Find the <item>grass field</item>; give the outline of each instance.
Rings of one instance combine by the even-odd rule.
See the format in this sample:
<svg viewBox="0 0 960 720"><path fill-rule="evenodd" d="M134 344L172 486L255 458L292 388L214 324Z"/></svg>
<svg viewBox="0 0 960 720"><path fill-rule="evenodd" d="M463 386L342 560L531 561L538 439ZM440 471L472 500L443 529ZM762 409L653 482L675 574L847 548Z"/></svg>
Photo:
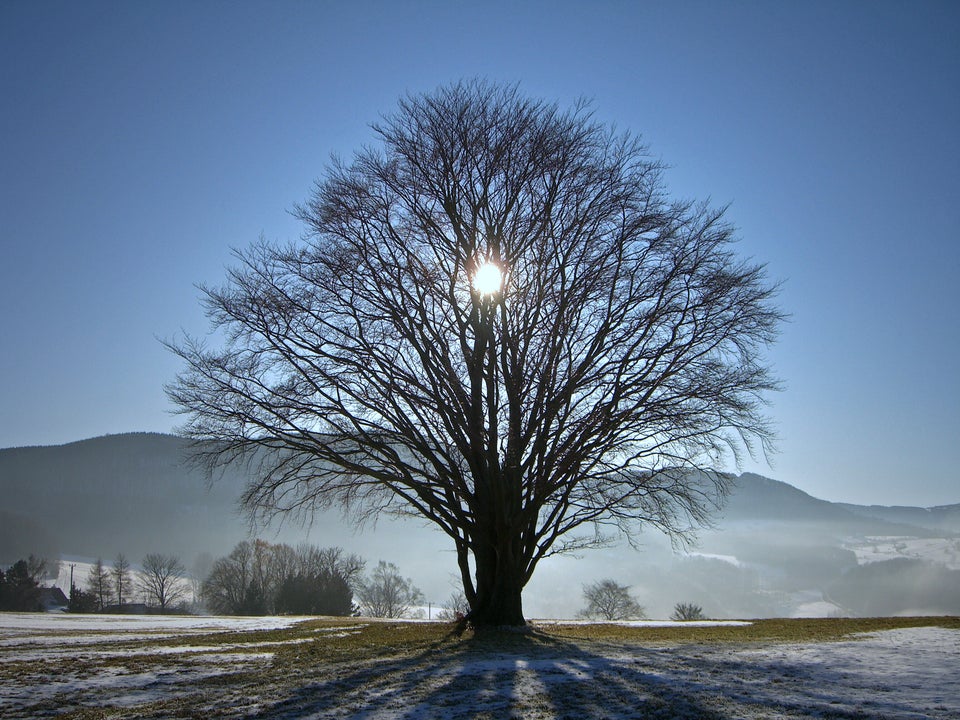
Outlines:
<svg viewBox="0 0 960 720"><path fill-rule="evenodd" d="M14 615L0 618L0 716L7 718L345 718L694 718L832 717L837 718L960 718L960 618L912 618L761 620L745 624L642 626L535 622L528 632L499 632L456 639L447 625L348 619L201 619L101 617Z"/></svg>

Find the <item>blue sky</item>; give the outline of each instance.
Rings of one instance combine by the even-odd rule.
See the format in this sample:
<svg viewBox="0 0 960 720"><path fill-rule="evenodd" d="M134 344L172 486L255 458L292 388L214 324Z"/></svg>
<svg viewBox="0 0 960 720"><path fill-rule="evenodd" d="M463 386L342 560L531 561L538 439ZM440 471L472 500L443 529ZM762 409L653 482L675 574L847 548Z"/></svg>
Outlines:
<svg viewBox="0 0 960 720"><path fill-rule="evenodd" d="M169 431L177 424L161 388L180 368L157 339L207 331L194 283L219 284L232 251L263 237L284 241L301 234L289 210L308 195L333 153L346 156L373 138L368 124L395 108L398 97L474 76L513 83L530 95L569 104L580 97L592 98L598 119L642 135L654 155L672 167L666 178L674 195L728 204L743 254L767 264L772 278L784 281L781 304L792 318L769 357L786 385L769 407L781 436L771 469L761 458L744 466L828 499L866 503L931 505L960 502L960 282L960 4L953 2L158 2L6 2L0 8L0 447L54 444L123 431Z"/></svg>

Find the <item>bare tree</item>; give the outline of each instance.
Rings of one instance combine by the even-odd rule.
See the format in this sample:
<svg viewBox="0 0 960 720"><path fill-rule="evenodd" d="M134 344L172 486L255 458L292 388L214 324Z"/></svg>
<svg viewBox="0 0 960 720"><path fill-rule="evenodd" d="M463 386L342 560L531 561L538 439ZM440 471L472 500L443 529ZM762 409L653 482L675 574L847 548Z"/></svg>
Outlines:
<svg viewBox="0 0 960 720"><path fill-rule="evenodd" d="M437 618L442 621L448 622L457 621L466 616L470 609L470 607L465 595L460 589L451 593L445 606L438 613Z"/></svg>
<svg viewBox="0 0 960 720"><path fill-rule="evenodd" d="M405 617L413 606L424 601L420 590L413 585L410 579L403 579L396 564L380 561L368 580L358 583L357 594L363 613L372 617L391 618Z"/></svg>
<svg viewBox="0 0 960 720"><path fill-rule="evenodd" d="M248 599L249 611L254 614L275 614L274 600L277 579L276 575L272 570L272 564L275 547L263 539L256 539L252 544L251 571L251 584L248 589Z"/></svg>
<svg viewBox="0 0 960 720"><path fill-rule="evenodd" d="M97 599L97 610L101 612L108 603L113 591L110 571L104 564L101 558L98 557L95 564L90 567L87 583L90 590Z"/></svg>
<svg viewBox="0 0 960 720"><path fill-rule="evenodd" d="M202 585L202 596L209 610L216 613L261 615L277 613L346 615L351 611L353 590L364 564L358 556L346 553L340 548L321 548L305 543L293 548L285 544L272 544L259 539L252 542L244 541L236 545L229 555L214 562Z"/></svg>
<svg viewBox="0 0 960 720"><path fill-rule="evenodd" d="M671 615L671 619L677 621L689 621L704 620L705 616L703 612L702 607L693 603L684 603L682 602L675 605L674 611Z"/></svg>
<svg viewBox="0 0 960 720"><path fill-rule="evenodd" d="M205 603L211 612L226 614L242 614L249 611L248 604L248 590L251 584L253 547L247 540L236 545L228 556L215 561L209 574L203 583L202 595Z"/></svg>
<svg viewBox="0 0 960 720"><path fill-rule="evenodd" d="M269 563L270 584L272 588L278 588L288 579L300 573L301 567L300 555L297 550L286 544L277 544L270 547L271 552Z"/></svg>
<svg viewBox="0 0 960 720"><path fill-rule="evenodd" d="M124 600L124 589L130 590L130 564L123 554L119 553L115 559L111 571L112 582L117 593L117 604L122 607Z"/></svg>
<svg viewBox="0 0 960 720"><path fill-rule="evenodd" d="M186 571L178 556L152 553L146 555L142 563L142 569L139 575L140 587L149 601L155 601L163 611L184 597L187 591L187 586L185 578Z"/></svg>
<svg viewBox="0 0 960 720"><path fill-rule="evenodd" d="M341 578L352 587L356 585L364 568L365 563L361 557L355 554L347 554L341 547L321 548L308 544L301 544L296 549L298 560L298 572L304 575L311 576L329 575Z"/></svg>
<svg viewBox="0 0 960 720"><path fill-rule="evenodd" d="M644 608L630 595L628 586L623 586L610 579L605 579L583 586L583 594L588 606L579 612L580 617L613 621L644 618L646 614Z"/></svg>
<svg viewBox="0 0 960 720"><path fill-rule="evenodd" d="M187 364L167 393L188 419L181 431L198 441L196 457L213 472L239 460L250 462L254 477L242 500L257 519L339 505L354 509L360 520L384 511L419 515L433 522L451 538L474 625L524 624L521 594L540 560L553 553L591 546L648 524L681 538L702 523L727 491L728 476L715 471L726 459L769 449L772 433L762 412L765 393L777 386L761 357L782 319L762 267L739 261L731 249L735 233L720 209L668 199L660 166L637 139L597 124L584 103L568 111L521 96L515 89L471 81L401 100L397 111L373 127L383 146L360 151L351 163L335 162L306 204L296 208L309 233L301 243L285 247L262 242L241 253L225 287L204 289L206 309L223 346L189 338L169 345Z"/></svg>

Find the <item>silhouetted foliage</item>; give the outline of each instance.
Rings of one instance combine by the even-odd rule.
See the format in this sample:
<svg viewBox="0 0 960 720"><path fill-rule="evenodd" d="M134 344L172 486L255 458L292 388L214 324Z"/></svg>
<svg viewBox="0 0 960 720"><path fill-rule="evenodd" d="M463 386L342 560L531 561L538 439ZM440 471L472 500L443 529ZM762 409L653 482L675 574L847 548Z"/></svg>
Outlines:
<svg viewBox="0 0 960 720"><path fill-rule="evenodd" d="M213 613L226 614L243 614L246 609L247 589L250 583L250 542L244 541L235 546L227 557L218 559L203 584L203 599L208 609Z"/></svg>
<svg viewBox="0 0 960 720"><path fill-rule="evenodd" d="M583 586L583 594L588 605L578 613L579 617L612 621L616 620L639 619L645 617L645 609L630 595L628 586L623 586L610 579L605 579Z"/></svg>
<svg viewBox="0 0 960 720"><path fill-rule="evenodd" d="M51 564L46 558L30 554L27 559L27 571L32 580L39 585L46 579L51 569ZM53 575L57 575L54 571Z"/></svg>
<svg viewBox="0 0 960 720"><path fill-rule="evenodd" d="M595 123L585 103L565 112L555 105L525 98L513 88L469 81L401 100L397 111L373 127L382 147L361 150L350 164L336 162L297 213L309 233L300 244L281 247L263 242L240 254L224 288L204 290L207 313L225 343L221 349L191 338L170 346L187 364L167 393L188 419L181 432L206 443L198 454L212 474L244 459L256 470L243 502L257 517L346 505L364 517L384 511L419 514L452 538L473 624L524 624L521 596L539 561L551 554L603 543L607 527L630 535L645 523L680 537L697 527L727 490L727 477L712 470L727 456L768 446L772 434L762 412L763 394L777 386L760 358L781 320L762 267L737 260L731 249L735 233L722 212L702 203L668 200L660 165L637 139ZM503 271L500 288L485 294L472 283L478 268L490 261Z"/></svg>
<svg viewBox="0 0 960 720"><path fill-rule="evenodd" d="M345 616L352 613L353 584L363 567L363 562L356 555L347 555L339 548L320 548L306 544L293 548L284 544L273 545L257 539L252 543L245 541L237 544L228 556L215 561L209 574L202 584L202 595L208 609L214 613L248 615L275 614L316 614Z"/></svg>
<svg viewBox="0 0 960 720"><path fill-rule="evenodd" d="M39 584L33 576L30 563L26 560L20 559L8 568L5 573L0 572L0 610L8 611L27 612L37 611L39 607L39 601L40 595Z"/></svg>
<svg viewBox="0 0 960 720"><path fill-rule="evenodd" d="M353 613L353 591L344 578L338 575L323 573L311 575L298 574L285 579L279 589L277 600L277 612L281 614L348 616Z"/></svg>
<svg viewBox="0 0 960 720"><path fill-rule="evenodd" d="M99 608L99 601L96 593L85 591L75 584L71 588L68 607L68 611L72 613L91 613L96 612Z"/></svg>

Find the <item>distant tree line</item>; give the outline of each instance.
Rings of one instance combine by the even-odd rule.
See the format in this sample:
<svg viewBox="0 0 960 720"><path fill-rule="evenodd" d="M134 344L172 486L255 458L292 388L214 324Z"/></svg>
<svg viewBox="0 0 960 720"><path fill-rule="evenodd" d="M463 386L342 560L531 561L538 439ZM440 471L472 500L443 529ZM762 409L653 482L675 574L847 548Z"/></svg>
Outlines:
<svg viewBox="0 0 960 720"><path fill-rule="evenodd" d="M78 613L115 612L186 612L191 599L197 608L221 615L363 615L391 618L407 617L416 605L423 603L423 594L408 578L404 578L395 564L380 561L367 578L363 576L365 560L338 547L322 548L306 543L295 546L258 540L239 542L227 556L197 563L204 568L191 578L178 556L152 553L144 557L137 571L121 552L110 565L98 557L87 573L85 586L72 581L67 611ZM47 563L32 556L0 572L0 610L33 611L40 609L41 581L47 574Z"/></svg>
<svg viewBox="0 0 960 720"><path fill-rule="evenodd" d="M351 615L356 609L353 604L353 593L365 563L356 555L346 553L340 548L319 548L310 544L301 544L294 548L286 544L271 544L262 540L239 542L228 555L215 561L209 574L202 584L201 595L207 609L214 613L236 615L291 614L317 615Z"/></svg>
<svg viewBox="0 0 960 720"><path fill-rule="evenodd" d="M122 612L133 603L135 598L140 598L143 608L158 612L184 611L189 588L184 567L178 556L155 553L148 554L142 559L141 570L134 572L128 559L120 552L109 567L99 557L89 570L85 589L74 583L70 590L68 611L79 613L106 612Z"/></svg>
<svg viewBox="0 0 960 720"><path fill-rule="evenodd" d="M73 581L68 600L67 611L79 613L89 613L121 610L130 605L134 598L139 598L143 607L166 613L176 608L182 610L189 588L184 567L177 556L152 553L143 558L140 571L133 572L130 564L123 554L118 555L111 566L106 566L101 557L90 567L85 588ZM27 612L41 610L43 594L52 589L42 587L41 582L48 576L49 562L32 554L27 560L19 560L5 570L0 570L0 610Z"/></svg>
<svg viewBox="0 0 960 720"><path fill-rule="evenodd" d="M282 614L347 616L361 614L374 617L397 618L408 616L416 605L423 603L423 594L408 578L404 578L395 564L380 561L368 577L363 576L365 560L338 547L322 548L304 543L295 547L256 540L240 542L228 555L217 560L202 584L201 595L206 608L213 613L240 615Z"/></svg>

